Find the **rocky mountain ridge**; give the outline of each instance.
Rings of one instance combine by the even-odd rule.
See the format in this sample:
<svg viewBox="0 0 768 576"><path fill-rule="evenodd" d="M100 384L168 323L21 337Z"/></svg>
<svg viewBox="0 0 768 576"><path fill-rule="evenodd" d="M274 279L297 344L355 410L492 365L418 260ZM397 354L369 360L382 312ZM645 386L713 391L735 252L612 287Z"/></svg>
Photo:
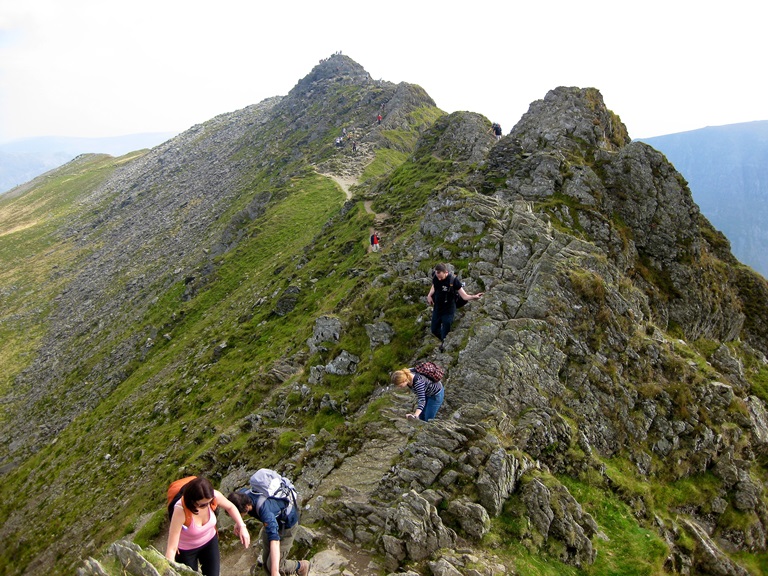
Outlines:
<svg viewBox="0 0 768 576"><path fill-rule="evenodd" d="M52 409L47 429L38 430L19 413L4 430L4 454L16 458L21 473L31 458L52 462L50 437L68 446L67 432L90 411L132 411L139 395L148 395L152 414L125 421L145 434L167 434L172 450L142 445L142 437L114 439L108 474L118 474L128 502L153 493L137 476L194 469L215 478L224 490L243 484L250 470L266 462L293 476L305 502L306 547L329 548L337 540L376 556L370 574L525 574L529 556L539 557L555 571L626 574L628 562L646 573L756 574L766 552L765 456L768 438L765 281L734 260L723 237L702 217L684 181L659 152L633 141L595 89L557 88L533 104L510 134L496 143L486 118L472 113L427 116L435 104L416 86L376 83L346 56L322 62L287 95L196 127L119 172L85 202L82 214L65 233L92 248L62 295L42 354L17 378L18 389L6 404L28 405L43 398L40 389L70 396ZM268 291L247 275L220 293L230 258L241 255L241 269L273 209L323 173L355 164L348 150L332 143L348 124L376 162L392 151L407 154L392 169L353 188L353 200L333 212L302 251L254 272L261 281L271 274L281 283ZM448 368L446 402L437 421L424 426L401 418L410 400L387 389L387 372L427 355ZM451 261L473 291L483 289L487 296L463 310L441 354L428 334L428 271L439 261ZM172 355L173 346L204 306L209 292L235 310L199 332L208 338ZM392 217L383 225L384 252L366 255L351 234L368 216L357 207L363 200ZM298 337L268 365L250 371L235 351L265 349L293 321ZM35 508L9 499L2 536L20 551L21 513ZM149 317L170 293L175 311L161 322L133 324L130 317ZM33 574L57 566L53 543L26 568ZM90 560L82 574L97 574L113 561ZM126 382L133 395L105 409ZM647 548L629 554L635 532ZM61 375L84 373L79 389ZM183 404L158 389L164 387L188 398ZM86 544L77 553L94 556L100 546ZM332 305L313 301L319 285ZM110 352L88 363L89 348ZM218 417L198 433L196 419ZM372 121L384 104L384 129ZM335 297L329 277L346 288ZM98 523L114 522L114 514L105 512ZM161 369L140 376L169 355ZM127 531L139 541L142 527ZM99 493L102 506L115 500ZM185 403L201 408L183 413Z"/></svg>
<svg viewBox="0 0 768 576"><path fill-rule="evenodd" d="M688 181L696 202L710 221L729 238L736 256L764 276L768 276L768 258L766 254L766 233L762 224L765 220L766 178L764 172L768 157L768 120L721 126L713 126L691 131L644 139L648 144L663 152Z"/></svg>

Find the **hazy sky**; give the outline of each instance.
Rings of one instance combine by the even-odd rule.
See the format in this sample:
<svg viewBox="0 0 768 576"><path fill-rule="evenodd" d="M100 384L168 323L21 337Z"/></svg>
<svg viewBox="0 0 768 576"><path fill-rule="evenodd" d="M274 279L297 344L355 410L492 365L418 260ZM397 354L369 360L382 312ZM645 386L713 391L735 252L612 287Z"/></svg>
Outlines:
<svg viewBox="0 0 768 576"><path fill-rule="evenodd" d="M642 3L601 0L477 0L469 2L420 0L373 2L362 0L220 0L200 3L178 0L0 0L0 142L34 136L104 137L146 132L179 132L222 113L233 111L275 95L284 95L322 59L339 50L359 63L376 79L420 84L444 111L471 110L501 123L506 134L533 102L560 85L599 88L608 107L620 116L634 139L717 125L768 119L768 105L762 0L647 0Z"/></svg>

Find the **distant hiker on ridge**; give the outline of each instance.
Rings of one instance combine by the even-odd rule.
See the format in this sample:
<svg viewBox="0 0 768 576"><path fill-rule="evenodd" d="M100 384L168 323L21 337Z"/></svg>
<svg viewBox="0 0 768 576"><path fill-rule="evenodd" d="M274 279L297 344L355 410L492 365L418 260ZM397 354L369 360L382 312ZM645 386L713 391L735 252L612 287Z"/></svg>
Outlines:
<svg viewBox="0 0 768 576"><path fill-rule="evenodd" d="M427 297L428 304L433 306L433 311L431 323L431 333L441 340L440 351L444 352L444 341L451 328L457 308L457 295L464 301L477 300L484 296L483 292L473 295L468 294L463 288L463 284L459 278L450 273L447 264L437 264L434 269L432 277L432 285Z"/></svg>
<svg viewBox="0 0 768 576"><path fill-rule="evenodd" d="M494 122L491 127L490 131L496 136L497 141L501 139L502 135L502 130L501 126L497 123Z"/></svg>
<svg viewBox="0 0 768 576"><path fill-rule="evenodd" d="M374 253L379 251L380 237L378 233L379 232L374 231L370 238L371 249Z"/></svg>

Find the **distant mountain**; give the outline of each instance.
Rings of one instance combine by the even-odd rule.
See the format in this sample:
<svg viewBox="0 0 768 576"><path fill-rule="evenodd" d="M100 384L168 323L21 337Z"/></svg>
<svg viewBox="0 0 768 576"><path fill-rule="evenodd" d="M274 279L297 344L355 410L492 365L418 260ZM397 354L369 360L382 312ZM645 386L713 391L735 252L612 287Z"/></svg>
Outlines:
<svg viewBox="0 0 768 576"><path fill-rule="evenodd" d="M0 194L5 192L69 161L81 154L88 153L100 153L118 156L137 150L153 147L173 137L176 133L164 132L162 133L148 133L102 138L41 137L18 140L0 144Z"/></svg>
<svg viewBox="0 0 768 576"><path fill-rule="evenodd" d="M768 278L768 168L768 120L704 128L642 140L665 154L687 180L695 200L706 217L730 239L734 255Z"/></svg>

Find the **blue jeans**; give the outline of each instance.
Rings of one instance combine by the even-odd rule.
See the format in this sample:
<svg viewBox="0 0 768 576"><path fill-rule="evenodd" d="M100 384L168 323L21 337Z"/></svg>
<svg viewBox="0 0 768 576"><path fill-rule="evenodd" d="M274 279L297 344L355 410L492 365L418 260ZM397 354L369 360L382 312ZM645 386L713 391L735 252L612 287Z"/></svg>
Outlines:
<svg viewBox="0 0 768 576"><path fill-rule="evenodd" d="M444 342L446 336L450 332L452 323L455 315L455 311L443 312L439 311L436 307L433 310L431 325L431 333Z"/></svg>
<svg viewBox="0 0 768 576"><path fill-rule="evenodd" d="M434 419L443 402L445 389L443 386L440 391L433 396L427 397L424 409L419 416L419 420L427 421Z"/></svg>

